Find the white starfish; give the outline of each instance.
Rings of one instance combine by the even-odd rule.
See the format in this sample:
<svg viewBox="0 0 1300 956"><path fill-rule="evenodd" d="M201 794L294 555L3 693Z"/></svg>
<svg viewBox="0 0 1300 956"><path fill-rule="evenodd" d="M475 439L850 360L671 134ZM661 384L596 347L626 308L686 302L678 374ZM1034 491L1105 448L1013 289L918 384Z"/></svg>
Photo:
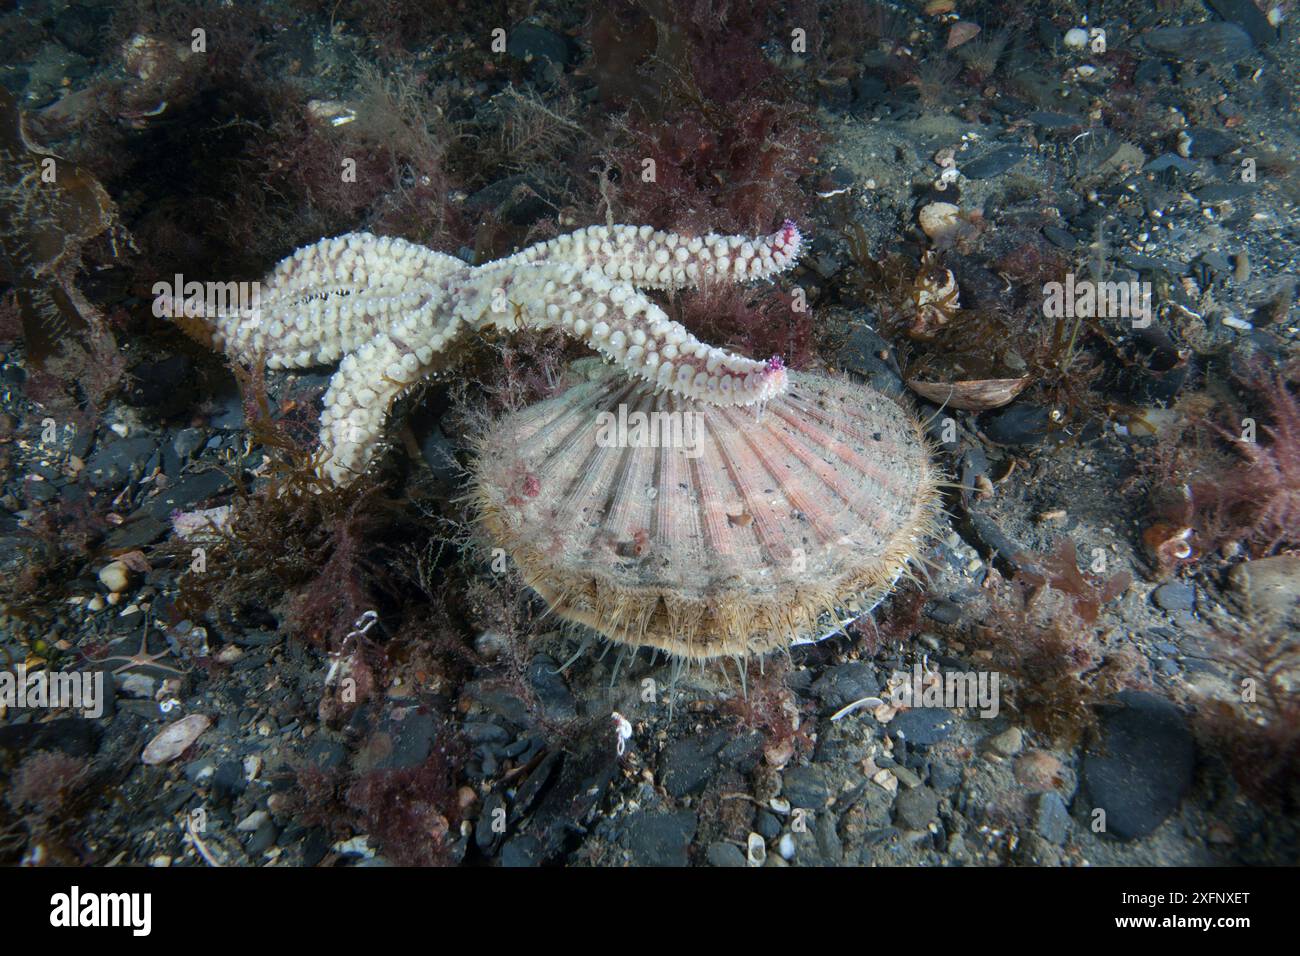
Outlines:
<svg viewBox="0 0 1300 956"><path fill-rule="evenodd" d="M758 238L714 235L691 237L634 226L590 227L528 248L511 256L476 267L400 239L355 232L300 248L279 264L261 286L259 302L252 310L205 315L213 344L244 363L265 362L271 369L307 367L342 360L325 396L320 435L323 474L342 485L364 470L374 455L392 401L435 369L448 346L468 330L555 328L579 339L632 374L680 396L712 404L745 405L766 401L786 388L786 374L780 359L751 360L702 343L639 290L691 288L707 280L747 281L771 277L795 264L803 241L796 226L788 220L776 234Z"/></svg>

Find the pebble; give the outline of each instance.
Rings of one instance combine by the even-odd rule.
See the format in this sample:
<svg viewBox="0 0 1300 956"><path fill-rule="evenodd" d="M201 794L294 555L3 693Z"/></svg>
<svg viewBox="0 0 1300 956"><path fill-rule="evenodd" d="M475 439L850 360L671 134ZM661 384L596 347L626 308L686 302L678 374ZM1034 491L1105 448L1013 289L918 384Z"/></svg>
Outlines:
<svg viewBox="0 0 1300 956"><path fill-rule="evenodd" d="M527 673L529 683L533 690L545 716L549 719L559 721L571 720L577 716L577 704L572 694L566 685L562 674L558 673L559 663L547 654L537 654L530 662Z"/></svg>
<svg viewBox="0 0 1300 956"><path fill-rule="evenodd" d="M562 66L571 60L568 44L563 36L550 30L526 23L517 26L511 30L507 42L507 53L517 59L530 61L541 58Z"/></svg>
<svg viewBox="0 0 1300 956"><path fill-rule="evenodd" d="M1211 128L1194 128L1188 131L1189 141L1187 154L1191 159L1216 158L1240 147L1240 142L1236 137Z"/></svg>
<svg viewBox="0 0 1300 956"><path fill-rule="evenodd" d="M939 796L931 789L925 786L901 791L895 802L895 821L898 825L910 830L924 830L938 818Z"/></svg>
<svg viewBox="0 0 1300 956"><path fill-rule="evenodd" d="M949 712L939 708L913 708L899 714L889 723L889 731L896 739L901 736L909 745L931 746L947 738L951 733L955 725L955 720Z"/></svg>
<svg viewBox="0 0 1300 956"><path fill-rule="evenodd" d="M993 151L961 167L962 175L971 180L981 180L995 177L1008 171L1029 154L1025 148L1016 146L1007 146Z"/></svg>
<svg viewBox="0 0 1300 956"><path fill-rule="evenodd" d="M491 661L496 659L508 646L507 638L501 632L488 630L481 633L475 638L474 643L475 650L486 660Z"/></svg>
<svg viewBox="0 0 1300 956"><path fill-rule="evenodd" d="M783 794L793 807L814 810L821 810L829 803L832 793L827 777L827 771L820 766L809 765L787 769L783 776Z"/></svg>
<svg viewBox="0 0 1300 956"><path fill-rule="evenodd" d="M1040 406L1017 403L990 416L984 425L984 432L995 442L1006 445L1027 446L1039 444L1048 436L1051 424L1048 410Z"/></svg>
<svg viewBox="0 0 1300 956"><path fill-rule="evenodd" d="M635 863L639 865L685 867L688 862L688 850L697 826L696 816L694 812L687 810L662 814L640 811L628 825L628 847L632 851Z"/></svg>
<svg viewBox="0 0 1300 956"><path fill-rule="evenodd" d="M1238 25L1244 29L1256 45L1264 46L1277 40L1277 32L1269 22L1268 18L1252 0L1207 0L1207 5L1214 9L1224 20Z"/></svg>
<svg viewBox="0 0 1300 956"><path fill-rule="evenodd" d="M661 764L662 782L665 790L677 799L700 792L718 767L717 755L727 740L727 732L718 732L706 737L688 736L672 742L665 748Z"/></svg>
<svg viewBox="0 0 1300 956"><path fill-rule="evenodd" d="M126 484L143 476L150 459L154 456L157 446L153 439L146 437L120 439L98 448L87 461L86 472L90 485L97 490L117 490Z"/></svg>
<svg viewBox="0 0 1300 956"><path fill-rule="evenodd" d="M262 824L270 819L269 813L265 810L260 809L254 811L241 820L236 825L236 830L243 832L252 832L258 829Z"/></svg>
<svg viewBox="0 0 1300 956"><path fill-rule="evenodd" d="M1240 27L1234 24L1221 22L1204 22L1188 26L1164 27L1150 31L1141 38L1141 43L1148 49L1180 61L1216 62L1231 64L1253 52L1254 46L1249 35Z"/></svg>
<svg viewBox="0 0 1300 956"><path fill-rule="evenodd" d="M909 789L919 787L922 781L913 771L903 766L899 765L891 768L891 771L896 778Z"/></svg>
<svg viewBox="0 0 1300 956"><path fill-rule="evenodd" d="M1010 757L1019 753L1023 746L1023 731L1018 727L1013 727L990 738L989 745L994 752L1005 757Z"/></svg>
<svg viewBox="0 0 1300 956"><path fill-rule="evenodd" d="M851 662L829 668L811 685L811 690L821 704L824 713L832 713L860 699L877 696L881 689L873 665L862 662Z"/></svg>
<svg viewBox="0 0 1300 956"><path fill-rule="evenodd" d="M1059 794L1053 791L1049 791L1040 795L1036 804L1034 825L1035 831L1046 840L1058 845L1064 842L1070 821L1067 806Z"/></svg>
<svg viewBox="0 0 1300 956"><path fill-rule="evenodd" d="M1126 841L1149 835L1174 811L1191 785L1195 763L1195 744L1184 719L1176 706L1164 699L1145 692L1126 691L1117 696L1118 704L1103 709L1098 744L1083 755L1081 770L1081 788L1087 810L1102 808L1105 812L1105 833Z"/></svg>
<svg viewBox="0 0 1300 956"><path fill-rule="evenodd" d="M129 568L122 561L112 561L98 572L98 577L101 583L112 593L119 593L125 591L129 585L131 573Z"/></svg>
<svg viewBox="0 0 1300 956"><path fill-rule="evenodd" d="M719 841L710 845L706 852L706 858L709 864L716 867L743 868L747 866L748 862L745 855L738 847L731 843Z"/></svg>
<svg viewBox="0 0 1300 956"><path fill-rule="evenodd" d="M1191 583L1184 581L1173 581L1159 586L1153 591L1152 598L1156 605L1166 611L1191 611L1195 605L1195 588Z"/></svg>

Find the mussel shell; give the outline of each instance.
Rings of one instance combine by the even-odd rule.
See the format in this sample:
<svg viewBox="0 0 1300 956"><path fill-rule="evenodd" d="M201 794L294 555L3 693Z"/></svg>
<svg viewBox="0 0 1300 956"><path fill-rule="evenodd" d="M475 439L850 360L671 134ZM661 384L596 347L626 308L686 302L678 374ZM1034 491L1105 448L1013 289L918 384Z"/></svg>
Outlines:
<svg viewBox="0 0 1300 956"><path fill-rule="evenodd" d="M557 397L502 417L481 436L473 494L482 528L515 561L525 580L563 618L589 626L620 643L656 648L694 660L760 653L825 635L827 624L869 609L887 592L931 531L937 508L937 474L920 423L900 402L856 383L792 371L788 391L762 408L713 406L684 401L613 373L576 385Z"/></svg>

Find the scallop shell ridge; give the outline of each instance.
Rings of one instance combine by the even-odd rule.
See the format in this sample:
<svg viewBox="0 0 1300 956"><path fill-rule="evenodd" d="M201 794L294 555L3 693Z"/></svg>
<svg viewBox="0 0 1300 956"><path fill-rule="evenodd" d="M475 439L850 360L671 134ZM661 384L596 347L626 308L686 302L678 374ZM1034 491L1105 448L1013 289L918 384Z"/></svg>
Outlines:
<svg viewBox="0 0 1300 956"><path fill-rule="evenodd" d="M594 628L621 644L653 647L693 660L767 652L824 633L828 620L871 608L884 595L931 531L938 507L937 476L920 423L903 405L867 387L819 375L794 372L787 392L760 409L692 404L614 374L579 384L560 396L502 417L480 439L472 496L486 534L511 555L526 581L559 616Z"/></svg>

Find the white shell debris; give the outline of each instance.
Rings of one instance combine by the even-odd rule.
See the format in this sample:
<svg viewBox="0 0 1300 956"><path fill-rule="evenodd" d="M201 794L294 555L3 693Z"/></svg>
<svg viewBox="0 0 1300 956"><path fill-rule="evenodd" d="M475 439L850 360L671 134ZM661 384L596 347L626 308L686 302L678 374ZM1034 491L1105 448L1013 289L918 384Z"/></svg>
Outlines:
<svg viewBox="0 0 1300 956"><path fill-rule="evenodd" d="M125 591L129 585L130 579L130 569L121 561L114 560L98 572L99 581L112 593L120 593Z"/></svg>
<svg viewBox="0 0 1300 956"><path fill-rule="evenodd" d="M960 208L952 203L942 202L933 202L922 208L919 213L918 220L922 229L931 240L937 240L953 232L960 224Z"/></svg>
<svg viewBox="0 0 1300 956"><path fill-rule="evenodd" d="M142 753L142 762L147 765L160 765L171 761L184 752L213 723L208 716L201 714L192 714L168 725L146 745Z"/></svg>
<svg viewBox="0 0 1300 956"><path fill-rule="evenodd" d="M1066 48L1076 50L1084 49L1088 43L1088 33L1084 28L1076 27L1067 31L1064 36L1063 41Z"/></svg>

